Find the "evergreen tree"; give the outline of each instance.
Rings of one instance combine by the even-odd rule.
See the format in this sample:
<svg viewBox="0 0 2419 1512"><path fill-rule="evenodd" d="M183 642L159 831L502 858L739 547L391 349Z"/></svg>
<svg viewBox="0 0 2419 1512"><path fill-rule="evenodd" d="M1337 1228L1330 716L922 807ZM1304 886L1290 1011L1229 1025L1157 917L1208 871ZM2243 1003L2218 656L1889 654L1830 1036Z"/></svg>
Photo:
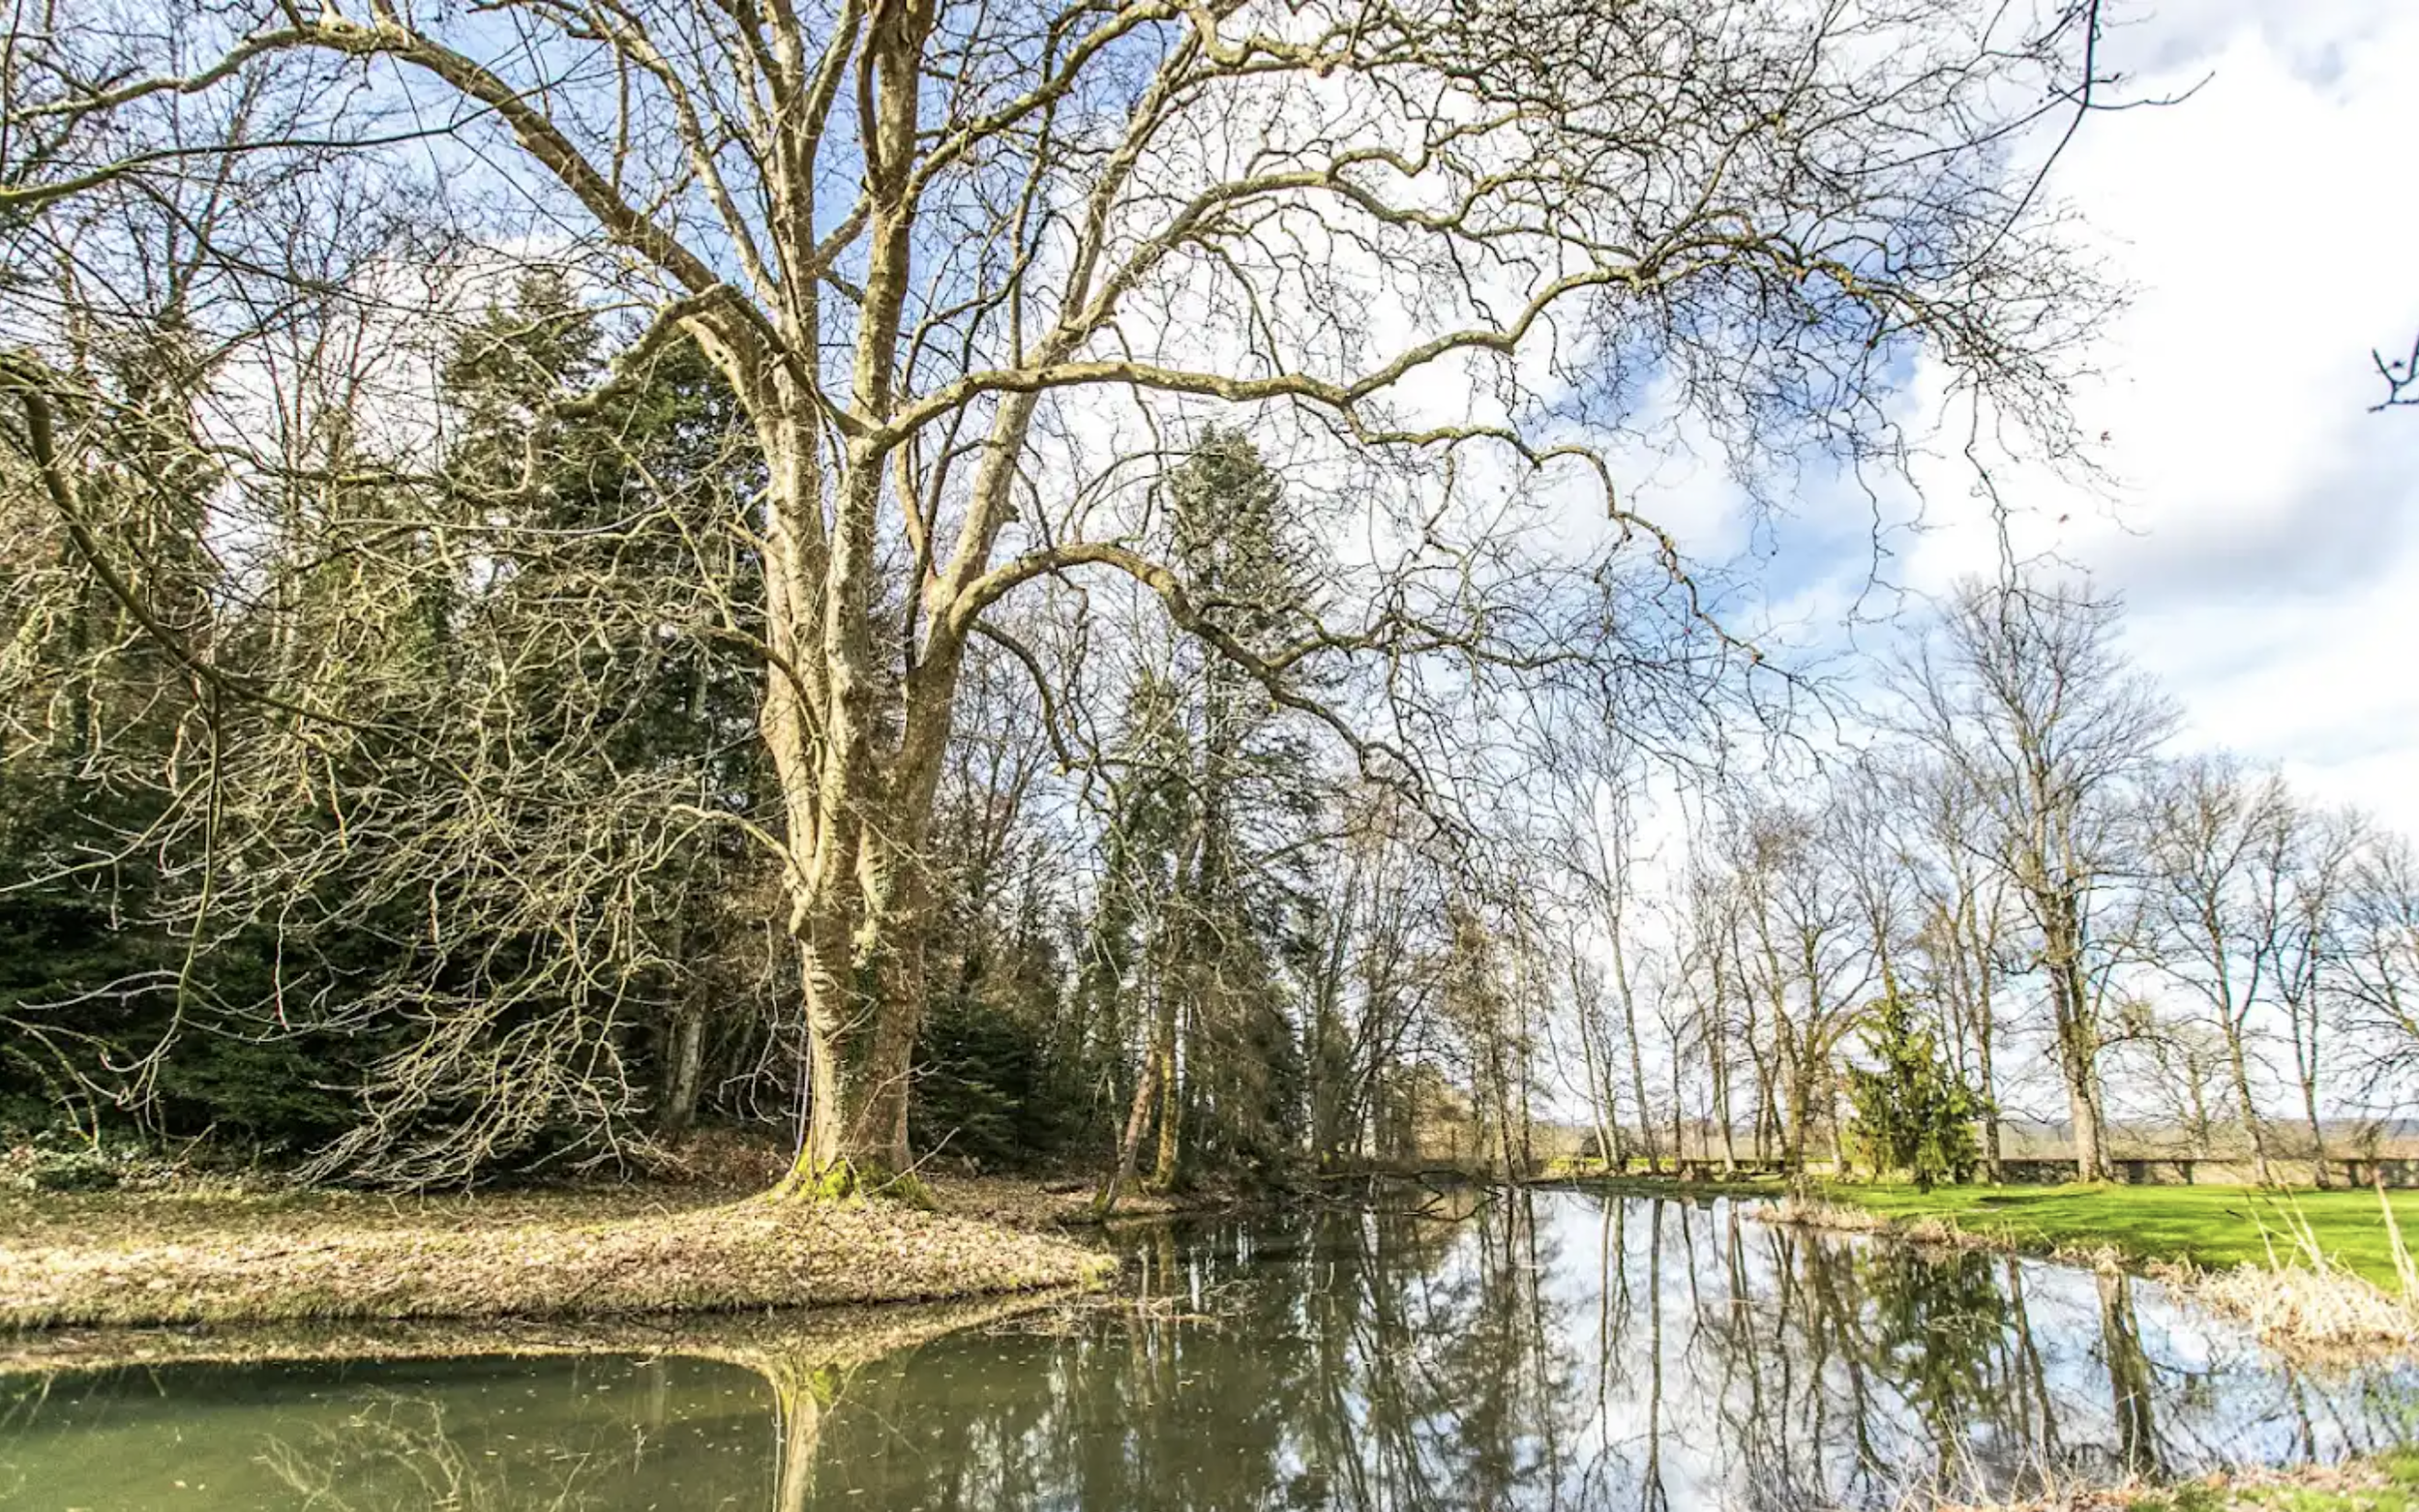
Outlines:
<svg viewBox="0 0 2419 1512"><path fill-rule="evenodd" d="M1966 1180L1980 1157L1974 1124L1986 1112L1983 1101L1965 1083L1942 1052L1936 1034L1903 995L1890 994L1871 1005L1864 1030L1865 1048L1877 1063L1873 1069L1850 1067L1847 1076L1855 1115L1853 1137L1870 1163L1883 1171L1907 1171L1920 1189L1927 1190L1938 1180Z"/></svg>
<svg viewBox="0 0 2419 1512"><path fill-rule="evenodd" d="M1196 1152L1209 1163L1264 1171L1294 1150L1306 1120L1306 1074L1289 1008L1306 963L1310 890L1299 865L1271 864L1313 823L1320 799L1309 742L1279 712L1267 686L1217 649L1190 637L1179 643L1180 721L1189 748L1183 761L1184 799L1192 834L1189 868L1178 878L1178 904L1186 926L1178 959L1178 994L1188 1029L1181 1092L1171 1082L1163 1119L1191 1119ZM1254 654L1267 655L1317 604L1317 585L1281 481L1242 432L1211 427L1169 480L1166 492L1173 550L1192 599L1206 622ZM1163 1156L1160 1179L1175 1179L1174 1161Z"/></svg>

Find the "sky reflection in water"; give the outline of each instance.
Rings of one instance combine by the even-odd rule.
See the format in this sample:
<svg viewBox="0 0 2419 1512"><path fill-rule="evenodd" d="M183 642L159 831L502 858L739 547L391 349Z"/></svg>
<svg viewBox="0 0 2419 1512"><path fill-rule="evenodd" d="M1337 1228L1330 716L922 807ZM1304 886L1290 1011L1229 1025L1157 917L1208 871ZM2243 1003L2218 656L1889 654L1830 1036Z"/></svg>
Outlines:
<svg viewBox="0 0 2419 1512"><path fill-rule="evenodd" d="M1487 1201L1464 1195L1413 1210L1268 1217L1128 1233L1129 1284L1158 1305L955 1335L846 1370L773 1348L704 1360L679 1355L156 1369L0 1380L0 1508L311 1508L331 1512L878 1508L1469 1508L1804 1509L1890 1507L1943 1488L1961 1495L2025 1492L2047 1478L2100 1480L2349 1453L2404 1438L2419 1378L2404 1370L2296 1374L2232 1327L2175 1305L2157 1285L1990 1255L1939 1255L1757 1225L1731 1206L1546 1192Z"/></svg>

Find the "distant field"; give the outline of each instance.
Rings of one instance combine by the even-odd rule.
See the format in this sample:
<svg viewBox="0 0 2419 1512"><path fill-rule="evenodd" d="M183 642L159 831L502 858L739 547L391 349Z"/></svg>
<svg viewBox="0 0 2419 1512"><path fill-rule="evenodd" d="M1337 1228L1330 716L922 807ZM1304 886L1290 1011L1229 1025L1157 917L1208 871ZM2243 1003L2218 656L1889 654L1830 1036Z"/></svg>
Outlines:
<svg viewBox="0 0 2419 1512"><path fill-rule="evenodd" d="M2211 1268L2267 1261L2272 1243L2281 1258L2293 1253L2295 1218L2306 1221L2323 1251L2374 1282L2394 1289L2399 1279L2377 1194L2370 1190L2277 1192L2248 1187L2155 1186L1944 1187L1923 1194L1910 1185L1837 1184L1824 1187L1824 1197L1902 1220L1937 1217L1974 1232L2002 1234L2028 1248L2113 1246L2132 1258L2183 1260ZM2406 1240L2419 1245L2419 1189L2390 1193L2396 1219Z"/></svg>

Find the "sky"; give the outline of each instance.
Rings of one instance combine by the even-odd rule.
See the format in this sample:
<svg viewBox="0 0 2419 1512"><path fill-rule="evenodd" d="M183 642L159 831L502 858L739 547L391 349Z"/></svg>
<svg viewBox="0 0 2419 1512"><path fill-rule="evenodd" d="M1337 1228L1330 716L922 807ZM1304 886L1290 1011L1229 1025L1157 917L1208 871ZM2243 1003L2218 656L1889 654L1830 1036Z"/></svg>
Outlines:
<svg viewBox="0 0 2419 1512"><path fill-rule="evenodd" d="M2419 78L2419 3L2407 0L2170 0L2133 10L2105 45L2132 98L2191 97L2173 105L2109 114L2087 123L2050 181L2131 300L2090 354L2096 372L2076 389L2076 415L2108 485L2098 493L2037 466L1998 477L2019 553L2055 552L2126 599L2128 649L2183 705L2186 746L2230 748L2256 764L2279 763L2301 789L2327 803L2356 803L2408 833L2419 828L2419 409L2371 413L2383 392L2372 349L2406 351L2419 327L2419 180L2412 172L2411 81ZM1925 528L1890 536L1881 576L1919 594L1993 568L1999 548L1963 462L1939 458L1920 464ZM1868 516L1837 522L1828 543L1809 521L1792 527L1817 553L1770 552L1776 618L1834 627L1875 574ZM1936 375L1918 373L1917 408Z"/></svg>

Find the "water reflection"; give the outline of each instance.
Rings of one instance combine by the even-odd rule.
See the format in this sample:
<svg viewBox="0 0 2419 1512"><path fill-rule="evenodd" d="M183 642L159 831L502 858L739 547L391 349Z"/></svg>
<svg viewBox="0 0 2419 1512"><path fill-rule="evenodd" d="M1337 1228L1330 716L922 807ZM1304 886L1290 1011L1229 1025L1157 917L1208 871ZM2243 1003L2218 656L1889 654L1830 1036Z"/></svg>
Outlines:
<svg viewBox="0 0 2419 1512"><path fill-rule="evenodd" d="M0 1504L23 1505L552 1508L1456 1508L1788 1509L1892 1506L1934 1493L2020 1494L2047 1480L2195 1471L2217 1464L2335 1456L2398 1440L2412 1377L2383 1369L2315 1379L2285 1368L2233 1328L2192 1315L2148 1283L1981 1254L1933 1255L1754 1224L1734 1208L1554 1193L1146 1230L1127 1239L1139 1307L944 1336L869 1358L764 1342L704 1359L673 1356L295 1370L180 1379L175 1372L25 1383L0 1426ZM232 1495L171 1496L164 1480L210 1474Z"/></svg>

